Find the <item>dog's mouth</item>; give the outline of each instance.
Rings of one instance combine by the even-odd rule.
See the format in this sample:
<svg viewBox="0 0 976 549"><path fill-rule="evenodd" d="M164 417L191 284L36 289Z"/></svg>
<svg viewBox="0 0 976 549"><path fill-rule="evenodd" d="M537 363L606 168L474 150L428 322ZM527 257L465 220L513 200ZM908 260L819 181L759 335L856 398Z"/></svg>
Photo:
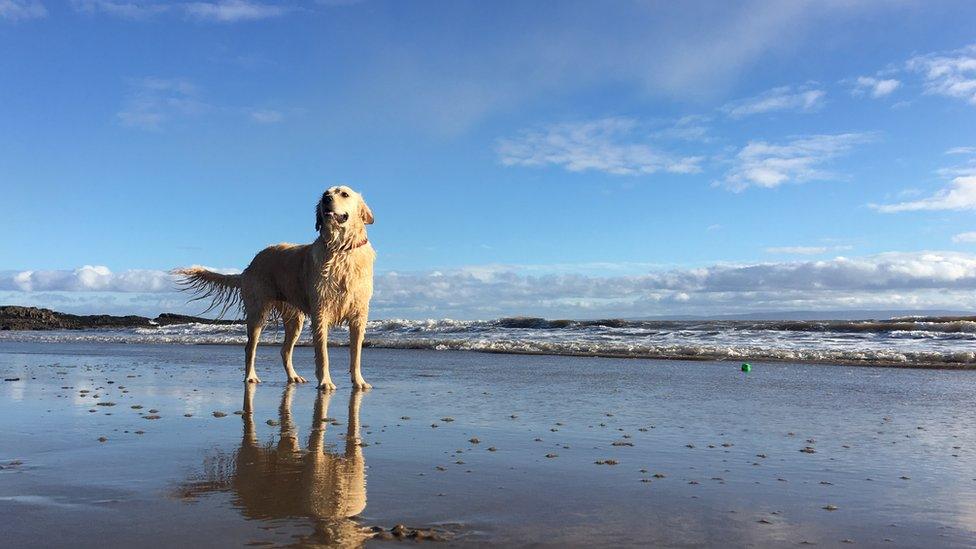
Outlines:
<svg viewBox="0 0 976 549"><path fill-rule="evenodd" d="M349 217L349 213L331 212L323 212L325 217L330 220L331 220L340 225L348 221Z"/></svg>

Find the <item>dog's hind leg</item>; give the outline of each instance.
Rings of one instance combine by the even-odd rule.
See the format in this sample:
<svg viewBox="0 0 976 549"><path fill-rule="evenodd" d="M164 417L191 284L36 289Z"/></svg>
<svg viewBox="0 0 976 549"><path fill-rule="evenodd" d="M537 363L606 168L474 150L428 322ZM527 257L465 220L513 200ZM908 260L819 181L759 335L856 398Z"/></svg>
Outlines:
<svg viewBox="0 0 976 549"><path fill-rule="evenodd" d="M245 382L252 383L260 383L261 381L257 376L255 368L256 353L266 315L267 310L263 308L259 310L247 310L247 332L248 338L245 350Z"/></svg>
<svg viewBox="0 0 976 549"><path fill-rule="evenodd" d="M282 363L289 383L307 383L306 379L296 373L293 367L292 356L294 347L300 335L304 322L304 316L300 311L294 310L286 310L282 312L285 331L284 340L281 349L281 353Z"/></svg>

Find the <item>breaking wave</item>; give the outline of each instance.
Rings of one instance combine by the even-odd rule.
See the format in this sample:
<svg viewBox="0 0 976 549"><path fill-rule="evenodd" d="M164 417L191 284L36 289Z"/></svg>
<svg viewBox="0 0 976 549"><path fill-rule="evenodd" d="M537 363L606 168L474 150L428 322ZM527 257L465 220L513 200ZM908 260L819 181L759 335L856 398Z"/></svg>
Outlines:
<svg viewBox="0 0 976 549"><path fill-rule="evenodd" d="M369 322L366 345L385 348L478 351L483 352L701 360L762 360L881 365L955 367L976 367L976 317L912 317L865 321L676 321L608 319L600 320L551 320L527 316L483 321L387 319ZM242 344L246 338L243 325L178 324L151 328L0 332L0 340L43 342L90 342L160 344ZM280 326L269 325L261 338L264 343L278 343L284 337ZM349 339L343 328L332 331L331 343L342 345ZM311 339L307 326L298 343L307 345Z"/></svg>

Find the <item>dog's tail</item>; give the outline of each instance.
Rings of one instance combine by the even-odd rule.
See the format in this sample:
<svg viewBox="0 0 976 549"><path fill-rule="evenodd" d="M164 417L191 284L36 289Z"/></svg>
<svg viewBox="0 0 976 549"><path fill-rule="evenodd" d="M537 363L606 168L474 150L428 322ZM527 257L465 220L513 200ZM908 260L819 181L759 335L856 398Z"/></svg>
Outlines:
<svg viewBox="0 0 976 549"><path fill-rule="evenodd" d="M178 282L181 291L187 291L195 296L189 301L210 300L210 305L201 314L215 310L219 310L218 319L223 318L228 311L241 309L241 274L230 275L218 273L198 266L172 270L171 273L180 277Z"/></svg>

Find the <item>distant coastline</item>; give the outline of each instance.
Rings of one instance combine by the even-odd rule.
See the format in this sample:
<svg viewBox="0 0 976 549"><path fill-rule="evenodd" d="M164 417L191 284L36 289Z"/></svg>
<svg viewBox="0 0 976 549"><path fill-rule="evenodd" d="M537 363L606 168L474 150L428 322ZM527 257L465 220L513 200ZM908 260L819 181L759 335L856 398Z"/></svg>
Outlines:
<svg viewBox="0 0 976 549"><path fill-rule="evenodd" d="M200 317L170 313L163 313L154 318L135 315L77 315L59 312L44 308L20 306L0 306L0 330L79 330L99 328L125 328L154 327L189 323L212 324L235 324L244 323L240 320L217 320Z"/></svg>
<svg viewBox="0 0 976 549"><path fill-rule="evenodd" d="M896 321L931 322L976 321L976 313L972 312L933 309L920 311L902 310L823 311L801 311L761 312L704 316L700 315L663 315L623 318L565 319L549 319L525 316L506 317L495 320L508 327L538 328L577 324L607 325L648 322L713 321L717 322L752 321L839 321ZM0 305L0 331L21 330L80 330L104 328L147 328L185 324L226 325L237 325L245 323L243 319L217 319L173 313L162 313L153 318L137 315L117 315L103 314L81 315L60 312L45 308L29 306Z"/></svg>

